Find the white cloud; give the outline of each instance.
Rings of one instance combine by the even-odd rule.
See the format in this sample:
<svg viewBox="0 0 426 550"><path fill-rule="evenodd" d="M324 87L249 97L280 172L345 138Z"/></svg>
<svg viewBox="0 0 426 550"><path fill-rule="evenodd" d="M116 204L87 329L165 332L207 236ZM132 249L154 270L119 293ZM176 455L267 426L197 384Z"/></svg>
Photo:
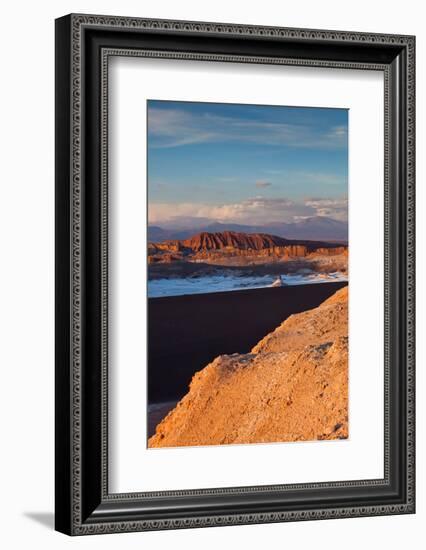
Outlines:
<svg viewBox="0 0 426 550"><path fill-rule="evenodd" d="M237 203L219 204L215 205L202 203L151 203L149 206L149 223L159 223L163 221L169 221L176 217L207 218L213 221L224 222L247 223L262 223L267 220L272 221L283 221L284 217L291 217L294 208L298 208L293 202L286 199L273 199L273 200L257 197ZM306 210L306 206L300 205L303 210Z"/></svg>
<svg viewBox="0 0 426 550"><path fill-rule="evenodd" d="M337 220L343 221L347 221L348 217L348 199L346 198L331 199L317 198L307 199L305 202L306 205L315 209L317 216L323 216L330 217Z"/></svg>
<svg viewBox="0 0 426 550"><path fill-rule="evenodd" d="M314 216L325 216L341 220L347 220L347 200L310 199L303 202L295 202L284 198L272 199L261 197L255 197L240 202L223 204L191 203L150 203L149 208L149 223L170 223L176 218L201 219L219 222L257 224L287 222L292 222L298 219Z"/></svg>
<svg viewBox="0 0 426 550"><path fill-rule="evenodd" d="M298 202L283 198L273 198L256 197L239 202L223 204L193 203L189 202L181 203L150 203L148 211L149 224L165 223L170 224L175 220L183 221L185 218L193 223L197 220L204 224L206 221L248 224L288 223L315 216L324 216L343 221L347 221L348 203L347 198L330 199L322 198L309 198L302 202Z"/></svg>
<svg viewBox="0 0 426 550"><path fill-rule="evenodd" d="M347 127L345 126L336 126L330 129L332 130L327 134L331 137L335 137L342 138L346 140L347 138Z"/></svg>

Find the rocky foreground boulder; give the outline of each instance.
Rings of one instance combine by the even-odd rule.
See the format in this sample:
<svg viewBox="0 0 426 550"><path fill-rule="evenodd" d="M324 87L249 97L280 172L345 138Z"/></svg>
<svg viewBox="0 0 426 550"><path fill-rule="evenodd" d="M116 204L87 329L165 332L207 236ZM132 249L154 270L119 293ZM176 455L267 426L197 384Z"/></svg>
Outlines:
<svg viewBox="0 0 426 550"><path fill-rule="evenodd" d="M291 316L274 331L261 340L250 353L219 356L210 364L193 376L188 393L157 426L155 435L149 439L148 447L166 447L340 439L348 438L348 286L337 292L317 308Z"/></svg>

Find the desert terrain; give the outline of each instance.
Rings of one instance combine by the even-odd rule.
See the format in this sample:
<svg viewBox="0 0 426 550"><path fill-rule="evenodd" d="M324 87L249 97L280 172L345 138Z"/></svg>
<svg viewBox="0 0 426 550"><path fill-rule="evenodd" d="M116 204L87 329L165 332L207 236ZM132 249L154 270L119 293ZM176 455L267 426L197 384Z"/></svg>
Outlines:
<svg viewBox="0 0 426 550"><path fill-rule="evenodd" d="M182 240L169 240L148 243L148 279L200 277L218 274L232 276L254 276L305 273L326 273L338 272L344 275L347 271L348 248L346 243L320 241L294 240L263 233L252 234L226 231L214 233L203 232Z"/></svg>
<svg viewBox="0 0 426 550"><path fill-rule="evenodd" d="M316 307L287 317L277 328L266 335L247 353L237 353L218 356L193 376L187 393L157 426L155 433L148 441L148 447L165 447L257 443L335 439L344 439L348 437L348 287L344 286ZM318 287L329 287L330 283ZM266 289L272 292L276 289Z"/></svg>

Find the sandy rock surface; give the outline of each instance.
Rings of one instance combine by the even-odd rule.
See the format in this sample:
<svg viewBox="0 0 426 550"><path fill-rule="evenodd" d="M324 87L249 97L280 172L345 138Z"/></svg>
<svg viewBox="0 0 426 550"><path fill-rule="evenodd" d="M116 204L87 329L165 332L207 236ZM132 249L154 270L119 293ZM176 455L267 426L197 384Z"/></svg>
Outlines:
<svg viewBox="0 0 426 550"><path fill-rule="evenodd" d="M188 392L185 396L157 427L155 435L149 439L149 447L164 447L275 442L348 438L348 288L344 287L315 309L291 316L274 331L261 340L253 349L251 353L219 356L210 364L194 375Z"/></svg>

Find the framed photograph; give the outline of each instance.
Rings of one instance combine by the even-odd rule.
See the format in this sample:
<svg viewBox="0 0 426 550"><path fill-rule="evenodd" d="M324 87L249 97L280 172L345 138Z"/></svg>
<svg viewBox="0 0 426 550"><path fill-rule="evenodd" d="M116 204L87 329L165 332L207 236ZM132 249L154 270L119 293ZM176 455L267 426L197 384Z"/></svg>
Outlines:
<svg viewBox="0 0 426 550"><path fill-rule="evenodd" d="M71 14L56 20L56 530L73 535L414 513L414 270L415 38L408 36Z"/></svg>

